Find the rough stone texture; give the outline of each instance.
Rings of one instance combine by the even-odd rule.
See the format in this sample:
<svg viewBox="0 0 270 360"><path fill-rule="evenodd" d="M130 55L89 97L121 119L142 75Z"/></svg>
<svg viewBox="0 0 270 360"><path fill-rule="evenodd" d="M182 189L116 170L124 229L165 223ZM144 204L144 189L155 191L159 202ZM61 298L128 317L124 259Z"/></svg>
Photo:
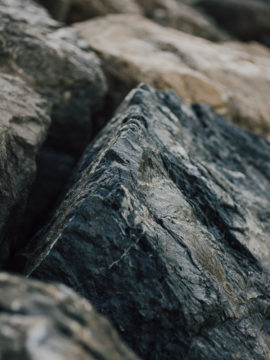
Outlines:
<svg viewBox="0 0 270 360"><path fill-rule="evenodd" d="M121 341L109 322L95 311L90 303L80 297L63 285L50 285L17 277L4 273L0 273L0 360L102 360L139 360Z"/></svg>
<svg viewBox="0 0 270 360"><path fill-rule="evenodd" d="M270 300L269 296L270 206L270 143L263 138L238 128L203 105L186 106L173 92L155 92L145 84L128 96L115 117L86 151L74 176L73 185L49 225L40 232L21 256L26 260L25 274L45 280L55 280L63 282L91 300L96 307L110 318L133 349L145 359L260 360L269 358L269 310Z"/></svg>
<svg viewBox="0 0 270 360"><path fill-rule="evenodd" d="M88 140L91 129L91 112L101 101L106 89L105 80L100 68L100 63L93 52L86 51L87 45L79 39L73 29L60 27L60 24L51 19L43 9L29 0L2 0L0 4L0 49L1 55L0 70L7 73L18 74L23 78L38 92L48 99L52 104L53 108L52 113L53 123L51 133L52 141L62 150L67 149L71 152L80 151Z"/></svg>
<svg viewBox="0 0 270 360"><path fill-rule="evenodd" d="M17 77L0 73L0 182L0 265L7 258L11 250L17 245L15 233L21 221L21 216L26 204L27 197L35 175L36 165L35 161L36 155L44 140L50 123L50 119L49 115L50 111L48 104L23 81Z"/></svg>
<svg viewBox="0 0 270 360"><path fill-rule="evenodd" d="M258 41L270 46L270 4L269 0L248 0L244 1L240 0L193 0L192 5L203 10L215 19L218 24L230 33L242 40L247 41L253 40Z"/></svg>
<svg viewBox="0 0 270 360"><path fill-rule="evenodd" d="M52 123L41 158L49 158L50 166L42 170L35 188L39 189L34 201L29 206L33 210L24 221L26 228L31 228L32 224L36 222L36 216L43 216L48 203L54 201L71 170L76 158L82 151L93 135L91 114L97 109L106 91L106 85L99 61L94 53L88 51L87 46L78 36L72 28L61 28L59 24L50 18L45 10L30 0L1 0L0 5L0 72L19 77L34 90L28 94L10 99L6 97L5 87L0 87L6 102L10 101L9 107L11 116L13 115L12 108L23 107L22 116L29 116L29 119L21 119L21 126L26 136L36 136L35 155L41 143L45 138L45 128L41 129L42 117L46 107L52 109L46 113L52 118ZM59 162L66 157L72 158L62 175L55 181L55 174L59 169ZM13 187L8 196L12 197L14 192L26 197L26 192L22 195L23 182L17 188ZM37 106L33 111L33 105L39 97L34 91L40 95L48 105ZM31 156L32 169L34 165L34 157L32 152L28 155L26 151L25 159ZM5 253L1 248L0 265ZM14 195L14 206L17 206L18 198ZM33 170L27 182L33 181ZM20 164L16 171L20 172L24 166ZM7 143L4 151L11 153ZM28 165L22 175L26 176ZM38 162L39 173L42 163ZM5 222L5 217L1 217L1 222ZM25 133L30 126L29 134ZM5 158L0 161L11 161ZM12 231L16 230L12 224ZM21 164L25 161L20 158ZM49 184L53 183L51 190ZM10 237L9 242L14 241ZM11 180L16 183L17 179ZM43 192L45 186L47 191ZM18 93L14 89L14 94ZM42 131L42 136L38 133ZM15 214L10 214L14 218Z"/></svg>
<svg viewBox="0 0 270 360"><path fill-rule="evenodd" d="M245 128L270 138L270 105L269 101L270 85L270 61L268 56L256 56L244 50L241 44L237 50L225 44L217 44L171 29L167 29L140 17L129 15L111 15L106 17L74 25L99 55L103 62L103 67L108 76L111 88L109 93L113 95L112 103L118 103L128 91L142 81L147 82L159 89L173 89L187 102L201 102L212 106L221 114L226 116L236 123Z"/></svg>

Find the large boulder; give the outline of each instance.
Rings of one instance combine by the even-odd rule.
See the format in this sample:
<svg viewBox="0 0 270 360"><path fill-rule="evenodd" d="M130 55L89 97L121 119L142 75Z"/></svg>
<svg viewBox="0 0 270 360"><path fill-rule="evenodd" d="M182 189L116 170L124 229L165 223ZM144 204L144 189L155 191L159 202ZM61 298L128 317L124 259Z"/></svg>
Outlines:
<svg viewBox="0 0 270 360"><path fill-rule="evenodd" d="M167 29L141 17L129 15L111 15L106 17L74 25L99 55L103 63L103 67L107 74L111 88L110 93L113 97L112 103L117 104L129 90L142 81L146 81L155 87L161 89L173 89L186 101L190 103L197 102L205 103L213 107L219 113L226 116L236 123L245 128L270 138L270 105L269 101L270 85L270 60L268 56L253 55L249 52L245 51L241 45L237 49L225 44L217 44L171 29Z"/></svg>
<svg viewBox="0 0 270 360"><path fill-rule="evenodd" d="M139 360L121 341L109 322L95 311L90 303L76 295L73 291L62 285L54 285L46 284L13 276L6 273L0 273L0 360L73 360L77 359L84 360Z"/></svg>
<svg viewBox="0 0 270 360"><path fill-rule="evenodd" d="M42 218L58 194L71 171L77 158L93 135L91 114L97 110L106 92L106 85L99 61L93 52L88 51L87 46L71 28L61 28L60 24L50 18L45 10L30 0L1 0L0 5L0 72L8 75L1 82L0 95L4 105L0 108L1 128L1 136L8 125L12 129L5 132L6 140L1 143L0 163L8 163L8 169L1 171L1 191L5 193L5 200L1 198L1 208L0 243L18 243L16 237L20 237L22 233L15 225L19 217L18 209L22 207L26 200L30 184L33 182L35 173L35 156L46 137L46 144L38 158L38 180L35 187L35 193L29 205L29 213L23 222L26 233L37 220L37 216ZM14 137L15 128L20 135L16 149L14 143L7 140L10 136ZM7 254L1 246L0 267ZM61 168L58 164L67 158L66 166ZM52 121L48 135L49 117ZM2 231L5 222L6 230L5 236ZM14 80L16 75L22 81ZM25 164L31 160L31 166ZM14 220L9 222L7 216ZM58 171L60 176L54 177ZM30 142L26 147L25 142Z"/></svg>
<svg viewBox="0 0 270 360"><path fill-rule="evenodd" d="M30 188L34 180L36 169L36 165L35 158L46 136L50 123L50 108L47 102L43 99L27 85L24 81L17 77L0 73L0 183L0 264L2 265L9 255L11 250L15 248L17 244L16 237L16 232L20 224L30 190Z"/></svg>
<svg viewBox="0 0 270 360"><path fill-rule="evenodd" d="M131 347L145 359L231 360L235 359L266 360L270 356L269 315L270 295L269 291L270 217L270 143L263 138L240 129L215 113L208 106L198 105L190 106L183 103L175 93L154 91L145 84L130 93L113 119L86 151L74 176L70 190L50 223L40 232L18 258L26 262L24 273L40 279L61 281L92 301L97 308L111 319Z"/></svg>
<svg viewBox="0 0 270 360"><path fill-rule="evenodd" d="M253 40L258 41L270 46L270 4L269 0L193 0L192 3L193 6L202 10L210 16L222 27L232 35L242 40L247 41Z"/></svg>
<svg viewBox="0 0 270 360"><path fill-rule="evenodd" d="M101 101L106 91L106 85L99 61L93 52L88 51L87 46L78 36L72 28L61 28L60 24L51 19L43 9L30 0L3 0L0 4L0 32L1 40L0 45L1 57L0 70L6 73L17 74L22 78L39 93L49 101L52 107L52 114L53 122L51 132L51 141L62 150L67 149L71 152L79 152L88 140L91 129L91 114Z"/></svg>

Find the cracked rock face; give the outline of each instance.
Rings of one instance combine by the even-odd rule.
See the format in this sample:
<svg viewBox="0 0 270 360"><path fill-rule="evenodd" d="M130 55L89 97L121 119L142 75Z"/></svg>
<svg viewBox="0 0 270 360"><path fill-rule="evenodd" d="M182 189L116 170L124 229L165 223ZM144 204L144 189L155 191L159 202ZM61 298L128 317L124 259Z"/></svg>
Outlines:
<svg viewBox="0 0 270 360"><path fill-rule="evenodd" d="M47 103L23 81L17 77L0 73L0 183L0 244L1 248L0 257L0 265L6 260L10 253L10 251L16 247L16 231L21 219L35 174L36 168L35 158L45 138L50 122L50 109Z"/></svg>
<svg viewBox="0 0 270 360"><path fill-rule="evenodd" d="M1 192L0 211L1 215L0 232L1 243L11 244L1 249L0 268L8 255L10 247L17 242L18 229L16 224L22 214L22 209L25 205L30 186L35 178L35 158L45 138L46 143L38 160L38 180L36 187L35 200L29 204L30 211L24 220L26 229L36 222L36 215L43 216L44 209L54 201L71 171L75 160L93 135L91 114L98 108L106 91L106 83L97 58L93 52L89 52L86 45L71 28L61 28L60 24L50 18L45 10L30 0L1 0L0 5L0 66L1 80L0 94L1 100L0 119L1 152L0 156L1 168ZM67 158L67 166L62 169L58 164ZM48 160L49 166L44 166L41 172L40 167L45 162L44 158ZM56 171L60 172L58 179L53 178ZM48 132L49 121L51 125ZM46 193L42 190L46 187Z"/></svg>
<svg viewBox="0 0 270 360"><path fill-rule="evenodd" d="M167 29L141 17L129 15L112 15L82 23L75 24L75 28L79 30L91 47L95 50L102 60L104 70L107 74L110 85L110 94L112 94L112 102L119 104L119 99L123 98L126 93L143 81L159 89L174 89L184 101L191 103L198 102L210 105L219 113L226 116L238 125L264 136L270 139L270 106L269 102L270 84L270 63L269 56L265 56L263 52L253 54L245 50L241 44L233 48L229 45L213 43L172 29Z"/></svg>
<svg viewBox="0 0 270 360"><path fill-rule="evenodd" d="M198 360L269 359L269 310L270 300L269 296L270 206L270 144L264 139L238 128L203 105L186 106L175 93L154 91L145 84L130 93L115 116L95 141L85 152L73 180L73 185L50 223L37 236L21 256L26 258L25 273L39 279L61 281L89 299L97 309L110 318L130 346L144 359L187 359Z"/></svg>
<svg viewBox="0 0 270 360"><path fill-rule="evenodd" d="M80 297L63 285L50 285L9 275L5 273L0 273L0 356L1 360L43 360L47 359L68 360L78 359L83 360L139 360L121 341L109 322L95 311L90 303Z"/></svg>

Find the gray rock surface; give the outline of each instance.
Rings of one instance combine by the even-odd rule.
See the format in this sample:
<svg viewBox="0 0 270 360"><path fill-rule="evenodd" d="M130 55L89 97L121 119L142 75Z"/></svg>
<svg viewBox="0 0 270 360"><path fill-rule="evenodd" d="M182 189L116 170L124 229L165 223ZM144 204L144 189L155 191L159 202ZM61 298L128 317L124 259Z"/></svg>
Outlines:
<svg viewBox="0 0 270 360"><path fill-rule="evenodd" d="M29 203L29 214L24 222L25 229L30 229L39 217L44 217L44 212L49 204L54 201L71 171L75 161L78 156L93 135L91 115L100 105L106 90L106 83L97 58L77 35L73 29L67 28L61 28L60 24L51 19L45 10L30 0L1 0L0 5L0 72L6 74L5 79L1 80L0 95L2 102L0 110L1 128L11 127L11 131L20 131L20 139L17 148L6 140L1 143L0 162L9 164L9 170L4 170L1 174L1 193L5 192L5 200L1 199L1 209L0 242L17 243L14 239L17 235L18 229L15 225L17 220L7 223L7 213L13 219L19 218L19 213L17 209L22 207L21 198L27 199L29 185L34 181L35 169L35 156L46 137L46 145L42 151L43 155L39 157L49 159L50 167L46 166L41 170L42 163L38 161L38 169L41 174L35 187L38 191L34 195L35 199ZM59 166L62 158L71 158L63 172ZM8 254L7 250L1 248L0 267ZM7 228L6 235L1 231L5 223ZM59 178L55 179L55 173L60 170ZM49 117L52 121L48 135ZM21 79L15 81L15 76ZM42 192L46 186L46 193ZM14 171L10 170L13 165ZM1 135L6 136L2 131Z"/></svg>
<svg viewBox="0 0 270 360"><path fill-rule="evenodd" d="M145 84L132 91L118 110L115 117L86 151L74 176L73 185L49 225L39 233L21 256L26 260L25 274L41 279L62 281L89 299L99 310L110 318L132 348L145 359L180 359L199 360L270 359L269 311L270 299L269 287L270 213L270 143L264 139L236 127L204 105L187 106L172 92L154 91Z"/></svg>
<svg viewBox="0 0 270 360"><path fill-rule="evenodd" d="M6 260L12 249L16 248L16 232L21 221L23 213L32 183L33 183L36 170L35 158L46 136L50 122L50 108L47 102L31 89L24 81L17 77L0 73L0 183L0 265Z"/></svg>
<svg viewBox="0 0 270 360"><path fill-rule="evenodd" d="M62 285L43 284L39 282L9 275L5 273L0 273L0 360L102 360L139 360L121 341L119 337L107 320L97 313L89 302L81 298L68 288Z"/></svg>

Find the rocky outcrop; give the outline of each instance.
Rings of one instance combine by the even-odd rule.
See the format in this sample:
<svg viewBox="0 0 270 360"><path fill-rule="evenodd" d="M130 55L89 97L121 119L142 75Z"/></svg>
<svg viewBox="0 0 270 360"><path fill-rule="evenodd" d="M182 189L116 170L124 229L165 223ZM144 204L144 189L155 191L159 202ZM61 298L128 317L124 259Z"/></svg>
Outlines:
<svg viewBox="0 0 270 360"><path fill-rule="evenodd" d="M1 247L0 268L8 255L11 246L18 243L18 233L22 233L15 224L20 221L35 173L35 158L43 142L47 138L45 147L39 157L49 159L50 167L46 166L41 170L38 161L38 171L41 175L36 185L35 199L30 201L28 214L23 223L26 233L36 221L38 216L44 217L44 211L55 199L71 171L76 159L93 134L91 115L98 107L106 91L105 80L97 58L79 38L73 29L63 28L48 16L47 12L29 0L3 0L0 4L0 72L7 75L1 75L1 107L0 111L1 123L0 137L2 138L0 160L1 165L0 238ZM68 157L67 167L60 168L58 163ZM48 134L48 125L52 119L52 123ZM60 171L58 178L55 177L56 171ZM50 187L50 179L55 183ZM46 193L42 192L46 186Z"/></svg>
<svg viewBox="0 0 270 360"><path fill-rule="evenodd" d="M253 55L249 52L244 51L242 45L237 48L223 44L217 44L171 29L166 29L148 20L135 16L113 15L83 23L79 23L75 26L101 58L110 83L110 94L112 94L112 102L118 104L127 92L143 80L160 89L173 89L188 103L199 102L208 104L221 114L225 115L238 125L270 138L270 106L269 102L270 82L270 64L269 57Z"/></svg>
<svg viewBox="0 0 270 360"><path fill-rule="evenodd" d="M21 256L26 262L25 273L39 279L61 281L89 299L99 310L110 318L133 349L145 359L187 359L192 360L241 359L260 360L269 358L269 280L270 224L269 208L270 202L270 143L262 138L238 128L203 105L186 106L173 92L154 91L145 84L130 93L113 119L86 151L74 176L71 188L52 220L36 237Z"/></svg>
<svg viewBox="0 0 270 360"><path fill-rule="evenodd" d="M139 360L121 341L115 331L105 318L98 314L88 302L63 285L51 285L25 279L1 273L0 278L0 356L1 360L21 359L26 360L54 359L61 360L73 360L77 359L84 360Z"/></svg>
<svg viewBox="0 0 270 360"><path fill-rule="evenodd" d="M269 20L270 16L270 2L267 0L249 0L245 1L237 0L192 0L192 5L199 8L215 19L217 23L232 35L242 40L247 41L253 40L258 41L270 46L270 24Z"/></svg>

